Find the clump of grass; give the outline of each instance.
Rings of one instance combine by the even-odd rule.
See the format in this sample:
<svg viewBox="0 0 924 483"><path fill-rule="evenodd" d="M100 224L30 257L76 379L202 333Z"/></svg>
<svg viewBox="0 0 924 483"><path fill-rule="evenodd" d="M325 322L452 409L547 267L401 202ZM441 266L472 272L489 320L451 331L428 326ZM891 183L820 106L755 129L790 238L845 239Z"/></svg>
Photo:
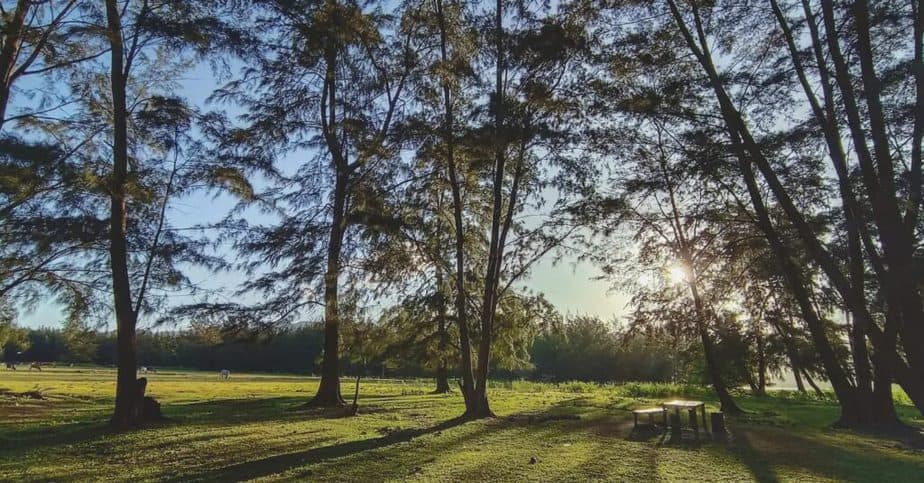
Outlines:
<svg viewBox="0 0 924 483"><path fill-rule="evenodd" d="M600 386L596 384L586 382L576 381L571 381L563 384L559 386L564 392L569 392L574 393L585 394L592 393L598 391Z"/></svg>
<svg viewBox="0 0 924 483"><path fill-rule="evenodd" d="M626 397L645 398L689 397L706 398L711 395L711 391L707 387L696 385L672 383L646 382L628 382L616 386L619 394Z"/></svg>
<svg viewBox="0 0 924 483"><path fill-rule="evenodd" d="M837 401L836 397L832 391L824 391L820 394L813 391L802 392L789 390L780 390L778 391L770 391L768 394L776 399L800 402L815 402L836 403ZM897 404L899 401L897 398L896 400Z"/></svg>

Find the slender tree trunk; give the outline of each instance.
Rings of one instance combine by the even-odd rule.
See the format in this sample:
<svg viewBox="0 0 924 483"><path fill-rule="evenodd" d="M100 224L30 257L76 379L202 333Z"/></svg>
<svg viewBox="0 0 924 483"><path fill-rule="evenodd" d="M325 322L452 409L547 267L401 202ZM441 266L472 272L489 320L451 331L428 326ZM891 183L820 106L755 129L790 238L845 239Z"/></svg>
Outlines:
<svg viewBox="0 0 924 483"><path fill-rule="evenodd" d="M461 193L461 182L458 175L454 149L455 144L454 125L453 93L448 81L444 80L441 86L444 106L443 135L446 152L446 162L452 197L455 241L455 315L459 329L460 349L461 390L467 411L472 405L471 399L475 388L473 372L472 349L466 307L465 266L464 246L465 240L464 220L463 216L464 208ZM446 18L442 0L435 0L440 36L440 48L441 62L447 65L449 58Z"/></svg>
<svg viewBox="0 0 924 483"><path fill-rule="evenodd" d="M797 349L791 333L793 325L791 315L790 318L790 327L784 329L781 322L777 321L771 323L774 329L782 339L784 344L787 357L790 362L790 366L797 384L797 389L802 393L806 393L801 373L801 364L799 360ZM780 316L784 313L781 309Z"/></svg>
<svg viewBox="0 0 924 483"><path fill-rule="evenodd" d="M324 282L325 319L324 328L324 351L321 370L321 378L318 390L310 405L323 407L342 406L346 404L341 394L340 381L339 334L339 311L338 300L341 251L346 222L345 215L347 181L346 176L338 170L335 184L333 213L328 246L327 265Z"/></svg>
<svg viewBox="0 0 924 483"><path fill-rule="evenodd" d="M806 392L805 386L803 382L800 368L797 360L795 360L790 354L790 365L797 385L797 389L801 394Z"/></svg>
<svg viewBox="0 0 924 483"><path fill-rule="evenodd" d="M767 365L765 341L763 335L762 329L759 319L755 321L757 360L758 358L757 379L757 389L754 394L758 396L766 396L766 381Z"/></svg>
<svg viewBox="0 0 924 483"><path fill-rule="evenodd" d="M741 409L737 406L730 394L721 376L721 369L715 357L713 341L708 332L707 323L707 311L698 289L698 275L694 262L694 255L683 225L680 219L680 210L676 200L674 185L666 166L666 157L662 151L659 160L663 181L667 187L671 209L672 230L676 238L675 242L678 246L681 260L687 268L689 272L687 284L693 298L697 330L700 336L705 358L707 371L714 389L720 401L722 411L731 414L738 414L742 413Z"/></svg>
<svg viewBox="0 0 924 483"><path fill-rule="evenodd" d="M495 8L495 48L496 52L494 110L494 153L492 221L486 273L482 300L481 329L475 378L475 392L467 402L465 416L472 418L494 417L487 398L487 391L494 318L497 300L500 270L503 260L503 198L503 186L505 175L507 141L503 136L505 94L503 85L504 61L503 0L497 0ZM509 204L511 208L515 201L515 194L511 193Z"/></svg>
<svg viewBox="0 0 924 483"><path fill-rule="evenodd" d="M324 296L325 310L324 333L324 350L321 369L321 378L317 394L307 405L321 407L343 406L347 404L341 395L340 380L339 333L340 326L338 301L342 246L347 227L347 203L349 184L352 171L344 152L338 133L338 99L337 80L338 51L335 39L326 38L324 48L325 74L320 104L320 114L322 121L322 133L331 156L331 166L334 176L331 222L327 250L327 263L324 279ZM336 10L336 0L328 0L331 10Z"/></svg>
<svg viewBox="0 0 924 483"><path fill-rule="evenodd" d="M752 394L757 395L758 391L758 385L756 380L755 382L754 376L750 370L746 371L747 383L751 390Z"/></svg>
<svg viewBox="0 0 924 483"><path fill-rule="evenodd" d="M110 189L110 263L113 280L113 292L117 331L117 379L115 407L111 422L115 427L126 428L141 423L141 407L143 399L138 396L136 341L135 337L137 314L133 309L128 264L127 231L128 216L126 186L128 178L128 140L126 91L127 75L124 65L124 54L121 18L116 0L106 0L108 34L111 47L111 91L113 107L113 168Z"/></svg>
<svg viewBox="0 0 924 483"><path fill-rule="evenodd" d="M820 388L814 381L806 369L802 367L802 373L805 380L810 386L816 394L817 396L821 397L825 396L823 392Z"/></svg>
<svg viewBox="0 0 924 483"><path fill-rule="evenodd" d="M436 388L434 393L438 394L442 394L450 392L450 388L448 378L448 361L449 339L446 302L443 293L443 271L442 266L438 263L436 269L436 282L438 302L437 314L438 326L438 358L436 374ZM437 223L437 230L441 229Z"/></svg>
<svg viewBox="0 0 924 483"><path fill-rule="evenodd" d="M698 290L695 279L696 275L691 273L692 280L688 283L693 297L697 321L696 323L703 347L707 371L714 389L719 399L722 412L727 414L736 415L743 412L734 401L729 392L725 384L721 375L721 369L718 362L715 357L713 341L708 332L706 325L706 311Z"/></svg>

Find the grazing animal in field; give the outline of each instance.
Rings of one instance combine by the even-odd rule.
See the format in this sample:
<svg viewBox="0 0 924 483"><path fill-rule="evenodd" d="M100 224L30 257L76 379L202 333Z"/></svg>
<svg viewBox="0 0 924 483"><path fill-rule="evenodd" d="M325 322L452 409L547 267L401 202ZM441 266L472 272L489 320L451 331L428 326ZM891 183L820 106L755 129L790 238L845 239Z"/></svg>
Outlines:
<svg viewBox="0 0 924 483"><path fill-rule="evenodd" d="M231 375L230 371L226 369L222 369L219 373L219 378L222 380L226 380L230 379L230 375Z"/></svg>
<svg viewBox="0 0 924 483"><path fill-rule="evenodd" d="M42 370L42 368L40 363L38 362L32 362L29 367L29 371L33 370L31 369L37 369L40 373Z"/></svg>
<svg viewBox="0 0 924 483"><path fill-rule="evenodd" d="M142 374L144 374L148 373L149 369L145 366L142 366L139 368L139 372Z"/></svg>
<svg viewBox="0 0 924 483"><path fill-rule="evenodd" d="M15 362L6 362L5 365L7 370L11 370L15 371L17 370Z"/></svg>

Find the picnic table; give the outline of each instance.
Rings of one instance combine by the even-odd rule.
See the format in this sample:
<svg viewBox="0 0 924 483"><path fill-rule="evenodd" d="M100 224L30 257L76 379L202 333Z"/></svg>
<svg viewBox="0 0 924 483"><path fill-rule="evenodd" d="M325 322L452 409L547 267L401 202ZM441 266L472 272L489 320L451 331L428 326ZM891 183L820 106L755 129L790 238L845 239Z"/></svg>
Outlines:
<svg viewBox="0 0 924 483"><path fill-rule="evenodd" d="M672 410L678 415L678 422L680 419L680 410L687 410L689 414L690 425L698 432L697 416L696 413L697 409L701 409L702 415L702 425L705 432L707 429L705 403L701 401L685 400L674 400L661 403L665 411Z"/></svg>

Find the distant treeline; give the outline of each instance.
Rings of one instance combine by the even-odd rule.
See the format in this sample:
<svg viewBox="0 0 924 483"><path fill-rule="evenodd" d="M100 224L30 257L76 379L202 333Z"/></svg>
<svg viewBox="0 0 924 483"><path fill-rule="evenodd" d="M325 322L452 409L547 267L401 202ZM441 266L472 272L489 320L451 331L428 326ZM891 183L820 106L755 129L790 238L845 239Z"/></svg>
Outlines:
<svg viewBox="0 0 924 483"><path fill-rule="evenodd" d="M676 358L668 348L652 342L641 336L628 336L612 329L611 325L592 318L577 318L556 328L542 331L534 339L529 350L531 365L517 369L496 368L495 377L595 381L603 382L634 380L667 381L672 379ZM139 365L158 367L181 367L208 370L230 369L239 371L280 372L315 374L319 373L323 341L323 327L319 324L307 324L275 335L248 338L230 337L208 328L171 331L144 331L137 335ZM5 361L116 364L115 333L90 331L75 334L65 329L54 328L25 329L19 342L9 341L4 348ZM425 377L433 375L433 370L413 360L410 355L397 354L383 363L379 361L362 368L346 358L342 361L346 374L382 375L392 377ZM677 371L681 379L699 379L694 367L692 372L682 369Z"/></svg>

